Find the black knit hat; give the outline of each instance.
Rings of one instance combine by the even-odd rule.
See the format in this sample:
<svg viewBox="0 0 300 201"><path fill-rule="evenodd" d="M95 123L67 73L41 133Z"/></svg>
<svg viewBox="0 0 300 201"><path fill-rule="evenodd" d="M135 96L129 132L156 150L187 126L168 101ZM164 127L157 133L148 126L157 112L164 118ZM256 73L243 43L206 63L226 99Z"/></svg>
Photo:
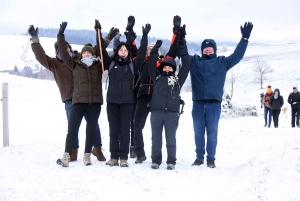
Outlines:
<svg viewBox="0 0 300 201"><path fill-rule="evenodd" d="M164 67L167 66L171 66L173 68L173 72L177 71L176 70L176 63L174 59L172 58L166 58L168 59L163 59L165 60L161 61L160 67L159 65L159 69L162 73Z"/></svg>
<svg viewBox="0 0 300 201"><path fill-rule="evenodd" d="M85 44L81 51L81 55L84 51L89 51L92 55L96 54L94 52L94 49L91 43L86 43L88 44Z"/></svg>
<svg viewBox="0 0 300 201"><path fill-rule="evenodd" d="M212 39L206 39L202 42L201 47L201 52L203 52L203 50L207 47L212 47L214 50L215 55L217 51L217 47L215 41Z"/></svg>

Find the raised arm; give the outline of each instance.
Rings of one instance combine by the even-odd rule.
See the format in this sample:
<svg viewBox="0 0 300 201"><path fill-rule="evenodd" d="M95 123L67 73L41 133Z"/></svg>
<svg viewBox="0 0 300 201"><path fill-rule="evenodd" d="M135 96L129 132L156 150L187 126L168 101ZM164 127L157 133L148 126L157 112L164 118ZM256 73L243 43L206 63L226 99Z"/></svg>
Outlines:
<svg viewBox="0 0 300 201"><path fill-rule="evenodd" d="M173 36L171 41L170 48L167 54L166 53L166 58L171 58L175 59L178 54L178 42L180 38L180 33L181 27L180 29L181 23L181 17L177 15L173 17Z"/></svg>
<svg viewBox="0 0 300 201"><path fill-rule="evenodd" d="M59 61L55 58L52 58L46 55L46 54L43 48L39 42L38 33L38 27L35 29L33 25L30 25L28 29L28 34L29 34L31 38L30 37L32 51L34 52L36 60L43 66L51 71L55 68L56 64Z"/></svg>
<svg viewBox="0 0 300 201"><path fill-rule="evenodd" d="M233 53L228 57L225 58L225 62L227 63L227 70L228 70L234 66L242 60L246 51L248 43L248 40L252 31L253 25L252 23L248 22L248 23L246 22L243 28L241 25L241 27L242 39L241 39Z"/></svg>
<svg viewBox="0 0 300 201"><path fill-rule="evenodd" d="M156 82L157 74L157 64L156 66L158 59L158 51L162 44L162 41L161 40L157 40L156 44L154 46L151 51L149 60L148 67L149 73L154 84Z"/></svg>
<svg viewBox="0 0 300 201"><path fill-rule="evenodd" d="M178 75L178 79L180 87L181 88L186 80L190 69L190 59L187 48L185 39L178 41L178 46L180 50L180 54L182 66L179 70Z"/></svg>
<svg viewBox="0 0 300 201"><path fill-rule="evenodd" d="M69 69L74 70L76 64L74 60L69 54L67 50L66 43L64 35L65 28L67 27L67 22L62 22L62 24L60 24L60 28L57 37L57 41L58 47L62 61L66 64Z"/></svg>

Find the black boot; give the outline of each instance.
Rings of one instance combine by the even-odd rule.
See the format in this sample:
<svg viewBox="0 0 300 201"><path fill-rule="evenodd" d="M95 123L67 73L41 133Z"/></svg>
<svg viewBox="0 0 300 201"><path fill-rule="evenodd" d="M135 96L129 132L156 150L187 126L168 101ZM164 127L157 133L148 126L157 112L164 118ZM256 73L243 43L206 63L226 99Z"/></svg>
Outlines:
<svg viewBox="0 0 300 201"><path fill-rule="evenodd" d="M192 165L193 166L199 166L203 164L203 161L196 159Z"/></svg>
<svg viewBox="0 0 300 201"><path fill-rule="evenodd" d="M214 161L215 160L207 160L207 167L211 168L215 168L216 167Z"/></svg>
<svg viewBox="0 0 300 201"><path fill-rule="evenodd" d="M130 149L130 158L136 158L136 154L134 150L134 146L131 146Z"/></svg>

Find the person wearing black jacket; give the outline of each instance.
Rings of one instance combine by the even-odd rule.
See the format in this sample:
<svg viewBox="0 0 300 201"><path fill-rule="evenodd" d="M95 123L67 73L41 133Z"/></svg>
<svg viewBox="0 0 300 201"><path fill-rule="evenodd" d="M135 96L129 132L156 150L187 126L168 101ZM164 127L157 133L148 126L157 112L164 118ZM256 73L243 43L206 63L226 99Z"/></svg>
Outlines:
<svg viewBox="0 0 300 201"><path fill-rule="evenodd" d="M296 124L299 129L300 127L299 123L300 109L300 92L298 92L298 88L296 86L294 87L293 88L293 92L291 93L290 94L288 98L288 102L291 106L292 112L292 122L291 120L292 127L295 127L295 115L296 117Z"/></svg>
<svg viewBox="0 0 300 201"><path fill-rule="evenodd" d="M134 116L134 145L135 151L137 158L135 162L136 164L143 163L146 159L146 155L145 155L143 135L142 131L145 125L148 115L150 111L150 103L152 98L153 88L153 82L150 76L148 67L149 63L149 59L150 53L155 43L148 46L147 51L141 53L145 59L142 64L143 65L138 66L139 76L140 76L139 80L140 84L137 95L137 101L136 108ZM174 16L173 21L173 35L170 48L167 54L166 53L166 58L171 58L175 59L177 55L178 51L177 43L179 39L180 28L181 20L180 16ZM158 56L156 59L159 60Z"/></svg>
<svg viewBox="0 0 300 201"><path fill-rule="evenodd" d="M152 133L152 151L151 155L152 159L151 169L158 169L162 161L162 155L161 151L162 147L162 131L164 126L166 140L167 154L168 154L167 161L167 170L174 170L176 162L176 131L178 127L179 113L181 99L180 96L180 91L188 75L190 67L190 62L185 40L178 40L178 46L179 46L182 65L177 76L175 75L176 65L174 58L166 58L157 63L158 54L158 50L162 43L162 41L158 40L150 53L149 64L148 66L151 77L154 82L153 93L151 101L151 117L150 117Z"/></svg>
<svg viewBox="0 0 300 201"><path fill-rule="evenodd" d="M134 107L133 78L138 66L140 66L145 58L140 56L141 53L146 51L147 45L147 35L151 28L150 24L146 24L145 29L143 26L143 37L142 35L140 50L135 58L131 61L131 50L130 45L134 42L136 35L133 31L127 32L127 42L120 42L117 46L114 55L109 59L110 63L108 71L109 79L109 85L107 93L107 112L110 130L110 145L111 159L105 164L112 166L118 166L120 161L120 167L128 167L128 158L130 138L130 123Z"/></svg>
<svg viewBox="0 0 300 201"><path fill-rule="evenodd" d="M269 101L272 111L274 126L276 128L278 128L279 118L279 114L280 116L281 109L284 103L283 97L280 94L280 92L278 88L277 87L274 91L274 95L271 96Z"/></svg>

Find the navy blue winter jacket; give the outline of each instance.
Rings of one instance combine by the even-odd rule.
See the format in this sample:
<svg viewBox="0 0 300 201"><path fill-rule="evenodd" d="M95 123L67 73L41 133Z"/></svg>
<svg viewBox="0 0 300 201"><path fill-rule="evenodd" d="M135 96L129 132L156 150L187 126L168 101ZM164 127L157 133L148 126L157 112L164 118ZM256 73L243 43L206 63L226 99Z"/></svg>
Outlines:
<svg viewBox="0 0 300 201"><path fill-rule="evenodd" d="M238 64L243 57L245 52L249 41L241 39L233 53L229 57L221 56L215 58L207 59L209 60L203 58L198 55L190 56L190 72L192 88L192 97L193 101L217 101L221 102L223 93L224 84L227 72L230 69L235 65ZM210 41L214 42L213 40Z"/></svg>

